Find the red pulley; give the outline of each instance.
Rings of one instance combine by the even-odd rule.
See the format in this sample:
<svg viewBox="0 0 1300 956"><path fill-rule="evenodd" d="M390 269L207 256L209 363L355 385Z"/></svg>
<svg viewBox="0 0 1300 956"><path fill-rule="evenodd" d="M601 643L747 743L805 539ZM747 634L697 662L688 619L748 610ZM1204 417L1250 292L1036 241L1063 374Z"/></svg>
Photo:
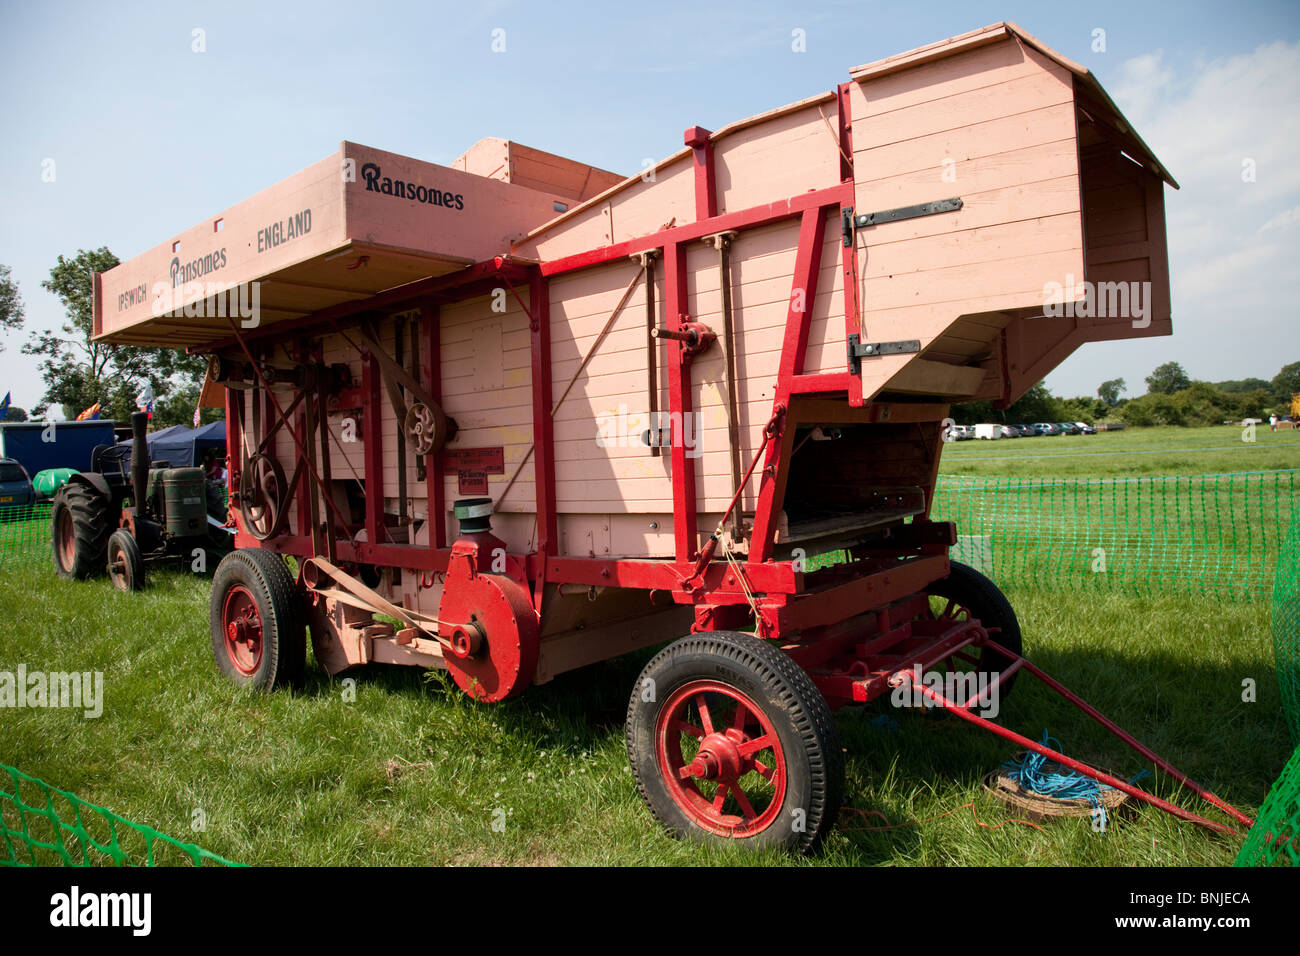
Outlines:
<svg viewBox="0 0 1300 956"><path fill-rule="evenodd" d="M497 702L517 695L529 686L535 674L538 659L539 637L538 619L526 588L504 575L479 573L479 543L461 540L454 544L438 614L440 629L451 639L453 646L444 652L444 660L457 685L474 699L486 702Z"/></svg>

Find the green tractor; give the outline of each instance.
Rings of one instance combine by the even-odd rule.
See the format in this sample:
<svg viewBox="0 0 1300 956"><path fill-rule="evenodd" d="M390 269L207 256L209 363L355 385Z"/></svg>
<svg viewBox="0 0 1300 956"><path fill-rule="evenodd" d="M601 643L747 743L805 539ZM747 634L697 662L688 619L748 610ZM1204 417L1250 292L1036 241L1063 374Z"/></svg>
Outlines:
<svg viewBox="0 0 1300 956"><path fill-rule="evenodd" d="M147 415L138 411L131 416L132 440L129 471L117 446L98 446L92 454L92 471L74 473L55 495L51 512L52 556L57 574L68 579L84 579L107 572L116 588L130 592L144 587L146 562L173 560L187 561L197 548L204 551L205 566L233 550L233 534L225 527L226 509L222 496L206 482L202 467L168 467L166 462L152 464L146 439Z"/></svg>

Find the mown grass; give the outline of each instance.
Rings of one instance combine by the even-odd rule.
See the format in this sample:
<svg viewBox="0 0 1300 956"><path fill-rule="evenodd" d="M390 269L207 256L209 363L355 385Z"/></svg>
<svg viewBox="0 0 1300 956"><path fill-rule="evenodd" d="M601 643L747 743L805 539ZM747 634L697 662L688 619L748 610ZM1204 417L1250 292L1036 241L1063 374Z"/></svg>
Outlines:
<svg viewBox="0 0 1300 956"><path fill-rule="evenodd" d="M977 440L945 443L942 450L940 474L958 475L1024 477L1099 477L1117 475L1190 475L1300 468L1300 430L1271 431L1266 423L1255 427L1252 441L1243 441L1242 426L1222 426L1195 428L1167 427L1136 428L1087 436L1041 436L1027 439Z"/></svg>
<svg viewBox="0 0 1300 956"><path fill-rule="evenodd" d="M1014 754L1014 746L945 715L896 711L884 701L837 715L847 754L847 807L823 851L808 860L775 853L751 855L678 843L661 833L635 793L622 738L627 695L650 651L571 673L503 705L476 706L440 675L377 665L356 673L354 687L310 665L303 690L260 695L238 692L217 675L208 638L207 579L159 571L144 594L119 594L103 580L76 584L57 580L47 566L0 570L0 669L103 671L105 710L97 720L64 710L0 710L0 760L65 790L236 861L255 864L583 864L1026 865L1221 865L1231 862L1240 844L1144 806L1098 835L1085 821L1056 822L1036 829L1006 821L1010 815L980 789L981 776ZM1173 597L1078 596L1020 589L1008 592L1022 619L1028 656L1190 774L1252 813L1290 752L1277 693L1266 603ZM1046 727L1073 754L1130 776L1142 766L1137 756L1026 676L1003 706L1002 722L1036 739ZM1217 813L1159 778L1156 791L1212 818ZM1242 681L1255 681L1258 701L1242 702ZM207 828L191 829L200 810Z"/></svg>

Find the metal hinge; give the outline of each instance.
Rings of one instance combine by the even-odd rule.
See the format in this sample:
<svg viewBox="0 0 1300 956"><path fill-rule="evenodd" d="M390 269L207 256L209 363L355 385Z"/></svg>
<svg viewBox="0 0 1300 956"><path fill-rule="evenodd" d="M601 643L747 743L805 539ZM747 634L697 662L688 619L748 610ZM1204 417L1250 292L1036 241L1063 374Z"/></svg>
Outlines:
<svg viewBox="0 0 1300 956"><path fill-rule="evenodd" d="M848 336L848 362L850 374L860 373L860 359L865 358L899 354L915 354L921 350L920 340L904 340L876 343L861 343L859 334L855 333Z"/></svg>
<svg viewBox="0 0 1300 956"><path fill-rule="evenodd" d="M854 229L959 210L963 207L962 198L954 197L936 201L858 215L854 215L852 206L842 210L842 226L843 244L846 248L852 246Z"/></svg>

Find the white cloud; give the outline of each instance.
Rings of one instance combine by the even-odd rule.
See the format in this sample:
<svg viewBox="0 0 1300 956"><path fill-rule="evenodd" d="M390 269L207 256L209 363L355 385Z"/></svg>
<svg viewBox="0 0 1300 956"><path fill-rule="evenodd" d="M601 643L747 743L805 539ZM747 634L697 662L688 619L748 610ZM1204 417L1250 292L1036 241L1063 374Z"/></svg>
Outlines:
<svg viewBox="0 0 1300 956"><path fill-rule="evenodd" d="M1152 340L1148 348L1122 342L1113 347L1086 347L1054 373L1052 386L1068 394L1091 392L1102 379L1123 374L1132 385L1150 373L1152 355L1181 362L1194 379L1218 380L1251 376L1271 378L1282 364L1297 357L1260 347L1265 339L1292 341L1300 320L1300 230L1294 229L1300 213L1300 43L1273 42L1246 53L1204 61L1174 60L1158 50L1126 60L1110 92L1128 119L1181 185L1181 190L1165 189L1167 239L1170 256L1174 337ZM1253 160L1254 182L1243 177L1243 160Z"/></svg>

